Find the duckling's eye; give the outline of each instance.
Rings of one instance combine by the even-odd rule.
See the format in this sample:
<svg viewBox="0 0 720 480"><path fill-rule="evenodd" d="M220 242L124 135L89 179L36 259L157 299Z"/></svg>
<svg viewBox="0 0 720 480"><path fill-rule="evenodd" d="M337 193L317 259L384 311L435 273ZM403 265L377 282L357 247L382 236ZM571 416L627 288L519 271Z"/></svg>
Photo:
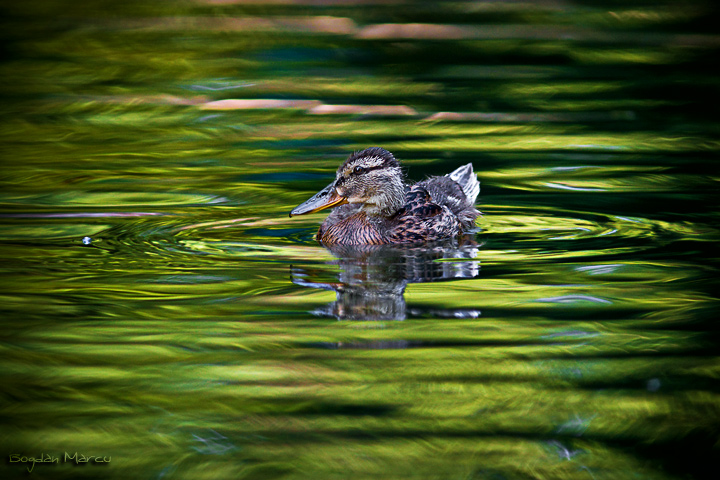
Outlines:
<svg viewBox="0 0 720 480"><path fill-rule="evenodd" d="M365 168L361 166L357 165L359 166L355 166L353 170L353 174L359 175L364 173L365 172Z"/></svg>

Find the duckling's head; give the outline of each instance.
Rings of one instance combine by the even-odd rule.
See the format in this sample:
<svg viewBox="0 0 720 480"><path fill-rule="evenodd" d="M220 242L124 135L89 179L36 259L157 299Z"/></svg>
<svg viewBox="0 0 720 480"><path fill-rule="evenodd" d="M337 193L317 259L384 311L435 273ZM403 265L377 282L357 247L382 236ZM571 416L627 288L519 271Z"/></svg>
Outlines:
<svg viewBox="0 0 720 480"><path fill-rule="evenodd" d="M398 162L390 152L382 148L372 147L359 152L354 153L338 168L335 181L323 189L310 199L297 207L290 213L290 216L310 213L346 203L355 204L361 204L361 210L370 215L390 216L397 212L403 205L405 188L402 170Z"/></svg>

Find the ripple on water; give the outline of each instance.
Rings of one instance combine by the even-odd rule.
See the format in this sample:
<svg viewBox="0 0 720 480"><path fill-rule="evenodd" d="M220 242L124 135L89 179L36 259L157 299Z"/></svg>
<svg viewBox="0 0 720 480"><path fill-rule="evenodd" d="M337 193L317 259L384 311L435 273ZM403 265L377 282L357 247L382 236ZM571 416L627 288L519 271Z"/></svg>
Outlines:
<svg viewBox="0 0 720 480"><path fill-rule="evenodd" d="M84 191L66 191L34 196L24 196L20 198L15 198L4 196L2 201L13 204L21 204L25 206L36 205L50 205L56 208L83 206L87 207L120 208L158 206L216 205L230 202L227 198L215 195L177 192L128 191L104 191L100 192Z"/></svg>
<svg viewBox="0 0 720 480"><path fill-rule="evenodd" d="M482 250L482 260L518 260L524 257L531 257L536 260L609 255L644 251L672 241L704 236L708 233L706 226L699 227L690 222L671 222L639 217L632 217L589 212L533 207L488 206L483 209L483 216L480 221L484 235L489 242L488 248Z"/></svg>
<svg viewBox="0 0 720 480"><path fill-rule="evenodd" d="M482 209L484 214L478 222L481 229L476 235L476 240L489 242L479 250L482 262L513 261L540 261L550 259L568 259L640 252L677 239L703 235L707 232L688 222L669 222L644 218L538 207L488 206ZM313 223L304 228L284 228L284 219L251 217L193 222L186 217L164 218L140 219L108 233L125 248L150 250L171 255L191 255L227 259L242 257L274 257L316 261L320 258L331 259L331 254L317 244L314 238L317 225ZM89 232L101 230L95 226ZM60 229L60 233L72 231Z"/></svg>
<svg viewBox="0 0 720 480"><path fill-rule="evenodd" d="M287 218L278 216L229 218L218 220L218 210L211 208L169 215L157 212L62 212L14 214L4 215L12 218L8 225L0 227L0 240L22 240L65 241L69 238L80 244L85 236L92 240L88 247L143 256L156 255L167 258L204 257L206 261L251 258L278 261L306 261L314 263L332 260L333 256L313 239L320 219L312 218L289 229ZM640 252L672 241L707 237L707 224L701 228L689 221L671 222L636 216L625 216L557 208L497 205L488 204L483 207L483 216L478 221L480 229L476 235L476 241L487 244L479 248L478 258L487 264L507 262L533 262L562 259L566 260ZM213 201L213 197L174 194L167 197L166 201L180 202ZM613 270L611 261L601 266L586 265L588 275L602 274ZM38 225L38 218L47 220Z"/></svg>

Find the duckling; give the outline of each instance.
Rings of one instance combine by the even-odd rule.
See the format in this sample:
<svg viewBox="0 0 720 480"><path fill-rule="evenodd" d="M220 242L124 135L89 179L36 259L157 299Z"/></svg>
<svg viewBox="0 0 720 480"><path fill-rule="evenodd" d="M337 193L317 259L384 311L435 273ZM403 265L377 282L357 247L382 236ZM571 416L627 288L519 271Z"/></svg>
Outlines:
<svg viewBox="0 0 720 480"><path fill-rule="evenodd" d="M470 163L444 176L429 178L413 185L407 185L399 163L389 151L379 147L372 147L352 154L338 169L335 180L312 197L292 210L289 216L308 214L328 208L335 207L320 227L317 236L319 242L326 245L358 245L409 244L435 241L455 236L474 227L476 219L481 213L473 207L481 187Z"/></svg>

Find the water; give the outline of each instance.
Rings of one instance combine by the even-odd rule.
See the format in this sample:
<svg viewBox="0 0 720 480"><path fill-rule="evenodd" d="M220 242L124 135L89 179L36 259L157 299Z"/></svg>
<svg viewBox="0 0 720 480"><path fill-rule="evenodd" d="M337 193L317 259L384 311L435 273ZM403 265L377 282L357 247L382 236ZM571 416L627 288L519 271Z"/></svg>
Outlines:
<svg viewBox="0 0 720 480"><path fill-rule="evenodd" d="M58 478L375 478L480 479L551 478L700 478L718 454L717 243L718 122L716 13L704 2L665 3L501 2L323 4L319 2L38 2L3 5L0 227L2 338L2 442L4 477ZM312 238L325 214L288 218L288 211L327 184L348 153L376 144L392 151L416 181L472 162L482 184L476 233L443 244L416 248L324 249ZM109 463L77 466L64 454L108 457ZM29 462L44 455L58 463Z"/></svg>

